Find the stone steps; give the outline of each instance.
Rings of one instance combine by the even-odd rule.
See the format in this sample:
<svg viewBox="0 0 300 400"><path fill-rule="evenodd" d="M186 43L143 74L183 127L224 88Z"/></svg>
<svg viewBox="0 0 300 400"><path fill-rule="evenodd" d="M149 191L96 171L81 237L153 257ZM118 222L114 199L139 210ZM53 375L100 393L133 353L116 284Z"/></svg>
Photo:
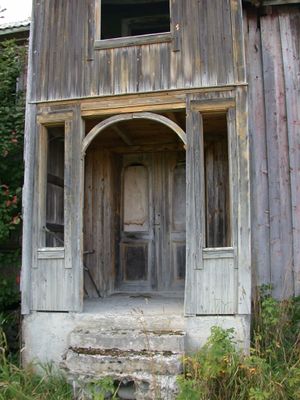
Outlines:
<svg viewBox="0 0 300 400"><path fill-rule="evenodd" d="M96 378L100 380L108 376L121 383L134 382L134 399L158 399L158 391L162 399L173 399L177 390L176 383L176 378L182 371L182 358L184 351L185 333L181 331L159 330L117 329L111 329L95 327L79 326L71 332L69 340L69 347L61 366L71 375L82 381L92 380Z"/></svg>
<svg viewBox="0 0 300 400"><path fill-rule="evenodd" d="M160 330L150 331L113 329L107 330L108 329L82 328L82 327L74 330L70 336L70 347L78 347L88 349L88 348L97 349L116 349L126 351L130 350L137 351L148 351L165 352L178 353L182 354L184 351L184 333L181 331L164 331Z"/></svg>

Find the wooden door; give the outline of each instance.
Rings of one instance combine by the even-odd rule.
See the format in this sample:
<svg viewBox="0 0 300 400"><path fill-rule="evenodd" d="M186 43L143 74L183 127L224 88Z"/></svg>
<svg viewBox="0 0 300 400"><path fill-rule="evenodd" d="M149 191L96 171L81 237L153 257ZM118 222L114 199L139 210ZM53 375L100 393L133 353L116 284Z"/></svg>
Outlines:
<svg viewBox="0 0 300 400"><path fill-rule="evenodd" d="M157 290L162 292L167 291L175 291L183 289L185 274L185 161L184 154L180 152L123 155L121 200L120 258L119 279L119 289L129 291L146 291Z"/></svg>

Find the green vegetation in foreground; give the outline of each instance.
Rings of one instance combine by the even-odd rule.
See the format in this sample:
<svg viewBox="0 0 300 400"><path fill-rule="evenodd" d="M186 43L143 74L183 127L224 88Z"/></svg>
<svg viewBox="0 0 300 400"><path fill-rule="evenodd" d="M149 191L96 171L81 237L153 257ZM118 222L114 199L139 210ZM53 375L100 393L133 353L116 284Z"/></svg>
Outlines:
<svg viewBox="0 0 300 400"><path fill-rule="evenodd" d="M181 390L176 400L300 400L300 297L280 302L271 297L271 288L267 286L262 288L254 312L252 346L249 356L244 354L236 349L233 337L233 329L224 330L218 327L213 327L209 340L198 353L184 359L185 373L177 379Z"/></svg>
<svg viewBox="0 0 300 400"><path fill-rule="evenodd" d="M236 349L232 330L224 330L218 327L213 328L209 340L198 353L184 359L185 373L178 378L180 390L177 400L300 400L300 297L280 302L272 298L270 294L270 288L264 287L261 291L260 298L255 307L253 326L252 348L249 355L244 354ZM9 360L6 339L0 325L0 400L65 400L74 399L73 390L64 377L56 374L50 367L44 367L43 376L39 376L30 368L21 369ZM104 400L109 392L112 398L117 398L113 380L106 380L87 383L83 388L78 388L76 398L82 400L89 398L93 400Z"/></svg>
<svg viewBox="0 0 300 400"><path fill-rule="evenodd" d="M5 337L0 327L0 400L66 400L73 399L71 387L62 376L59 376L54 373L51 368L44 368L44 373L42 377L33 372L32 368L21 369L13 363L9 361L6 354L7 350L7 345Z"/></svg>

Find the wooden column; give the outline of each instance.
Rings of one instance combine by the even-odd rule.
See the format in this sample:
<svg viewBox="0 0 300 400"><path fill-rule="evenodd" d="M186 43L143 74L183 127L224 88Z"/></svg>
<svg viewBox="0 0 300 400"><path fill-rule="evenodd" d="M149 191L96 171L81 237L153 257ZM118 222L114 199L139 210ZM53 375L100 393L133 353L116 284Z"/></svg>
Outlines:
<svg viewBox="0 0 300 400"><path fill-rule="evenodd" d="M204 198L204 158L203 135L203 123L201 114L197 111L192 111L188 106L187 113L187 144L186 167L186 197L187 201L186 220L186 277L185 300L185 314L192 315L196 313L197 305L196 281L197 277L197 269L203 268L202 251L205 241Z"/></svg>

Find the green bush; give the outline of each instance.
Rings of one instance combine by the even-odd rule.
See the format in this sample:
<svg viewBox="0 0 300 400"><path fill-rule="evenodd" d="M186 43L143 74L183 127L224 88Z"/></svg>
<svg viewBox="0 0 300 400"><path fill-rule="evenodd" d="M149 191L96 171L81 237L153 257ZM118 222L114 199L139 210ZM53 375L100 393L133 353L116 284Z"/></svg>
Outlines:
<svg viewBox="0 0 300 400"><path fill-rule="evenodd" d="M232 330L224 330L218 327L212 328L211 335L207 342L197 354L185 358L184 362L185 370L184 374L178 378L180 392L177 399L181 400L300 400L300 394L300 298L296 298L279 302L272 297L270 287L262 287L256 307L253 324L252 347L248 356L238 350L234 341Z"/></svg>
<svg viewBox="0 0 300 400"><path fill-rule="evenodd" d="M7 275L11 277L18 274L17 270L19 266L21 219L21 190L23 179L23 142L25 101L24 100L24 93L18 89L17 84L19 77L24 73L25 57L25 50L13 41L5 41L0 44L0 156L1 160L0 167L0 311L6 310L16 306L19 301L19 295L15 280L15 276L11 279L7 279ZM7 274L9 268L14 273ZM5 274L2 272L5 268Z"/></svg>

